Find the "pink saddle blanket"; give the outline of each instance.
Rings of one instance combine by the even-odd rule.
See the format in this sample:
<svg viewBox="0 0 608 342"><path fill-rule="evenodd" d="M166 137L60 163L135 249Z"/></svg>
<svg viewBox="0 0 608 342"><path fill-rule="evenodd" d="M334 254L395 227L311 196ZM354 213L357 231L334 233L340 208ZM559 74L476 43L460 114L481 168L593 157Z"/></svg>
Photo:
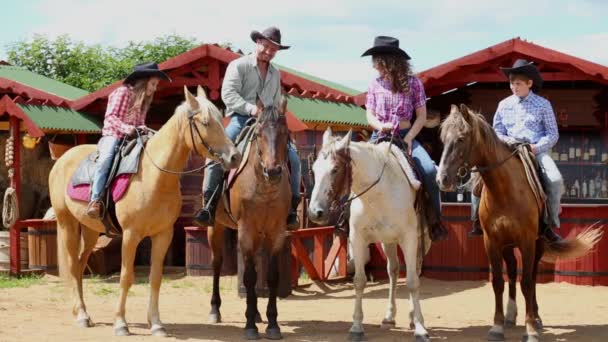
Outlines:
<svg viewBox="0 0 608 342"><path fill-rule="evenodd" d="M112 183L111 186L112 197L114 202L118 202L122 197L126 191L128 187L130 179L131 174L123 174L115 178ZM84 184L73 186L71 182L69 182L67 192L67 193L71 199L88 202L90 200L91 192L91 184Z"/></svg>

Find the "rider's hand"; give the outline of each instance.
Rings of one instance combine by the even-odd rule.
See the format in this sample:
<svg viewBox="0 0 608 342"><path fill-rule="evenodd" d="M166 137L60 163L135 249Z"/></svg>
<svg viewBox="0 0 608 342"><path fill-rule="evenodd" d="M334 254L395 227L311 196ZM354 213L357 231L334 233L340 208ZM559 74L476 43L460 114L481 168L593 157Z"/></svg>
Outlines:
<svg viewBox="0 0 608 342"><path fill-rule="evenodd" d="M405 143L407 147L407 151L408 155L411 155L412 152L413 138L407 135L405 135L404 139L403 137L403 142Z"/></svg>
<svg viewBox="0 0 608 342"><path fill-rule="evenodd" d="M394 127L392 123L383 123L381 127L382 129L380 131L389 133L393 131Z"/></svg>
<svg viewBox="0 0 608 342"><path fill-rule="evenodd" d="M137 136L137 128L134 126L130 126L126 133L128 137L133 137Z"/></svg>
<svg viewBox="0 0 608 342"><path fill-rule="evenodd" d="M260 113L261 115L262 110L261 108L256 106L254 110L253 110L251 114L253 117L257 117Z"/></svg>

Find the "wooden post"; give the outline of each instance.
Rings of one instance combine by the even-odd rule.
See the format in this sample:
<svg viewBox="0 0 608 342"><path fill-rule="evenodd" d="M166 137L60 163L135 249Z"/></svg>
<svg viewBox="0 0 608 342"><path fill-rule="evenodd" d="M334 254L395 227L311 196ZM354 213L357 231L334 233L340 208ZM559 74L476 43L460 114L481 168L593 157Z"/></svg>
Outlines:
<svg viewBox="0 0 608 342"><path fill-rule="evenodd" d="M76 144L79 145L86 144L86 135L84 134L77 134L76 137Z"/></svg>
<svg viewBox="0 0 608 342"><path fill-rule="evenodd" d="M20 210L21 204L20 179L20 150L21 146L20 127L20 120L16 117L10 115L10 134L13 139L14 154L12 167L14 170L14 174L10 185L15 191L17 198L17 206ZM18 275L21 273L20 264L21 260L20 255L20 230L21 228L19 224L20 218L17 216L17 222L12 225L9 230L10 232L10 273L14 275Z"/></svg>

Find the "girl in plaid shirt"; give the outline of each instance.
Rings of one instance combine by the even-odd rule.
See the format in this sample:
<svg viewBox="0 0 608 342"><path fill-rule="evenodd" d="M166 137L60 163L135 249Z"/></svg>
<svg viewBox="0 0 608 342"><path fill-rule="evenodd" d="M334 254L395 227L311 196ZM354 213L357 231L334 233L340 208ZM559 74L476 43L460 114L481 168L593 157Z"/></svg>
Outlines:
<svg viewBox="0 0 608 342"><path fill-rule="evenodd" d="M412 74L409 62L410 57L406 52L399 48L399 42L395 37L379 36L374 39L374 46L366 51L362 56L372 55L373 66L379 72L379 76L370 83L366 98L367 120L370 126L375 130L372 136L372 140L387 135L392 135L401 138L407 147L407 153L411 155L418 169L422 174L424 186L429 195L433 209L429 218L431 236L435 241L447 237L447 232L441 224L441 213L440 194L436 179L436 165L427 152L415 138L424 125L427 116L425 91L422 82ZM416 115L415 122L411 122L414 111Z"/></svg>
<svg viewBox="0 0 608 342"><path fill-rule="evenodd" d="M171 81L169 77L163 72L159 70L156 63L143 63L135 66L133 72L126 78L121 86L117 88L109 95L102 133L102 137L98 143L98 157L93 179L91 199L87 209L87 214L94 218L100 218L103 213L101 199L107 180L110 168L119 145L122 139L135 136L137 129L144 129L146 116L160 79Z"/></svg>

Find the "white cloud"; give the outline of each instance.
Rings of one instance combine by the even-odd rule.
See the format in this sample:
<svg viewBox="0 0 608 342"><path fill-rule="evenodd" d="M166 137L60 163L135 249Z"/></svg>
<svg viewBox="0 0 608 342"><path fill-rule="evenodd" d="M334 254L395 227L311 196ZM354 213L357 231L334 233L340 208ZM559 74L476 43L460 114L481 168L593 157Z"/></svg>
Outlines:
<svg viewBox="0 0 608 342"><path fill-rule="evenodd" d="M539 44L559 51L565 53L597 63L608 66L608 50L606 47L608 40L608 31L572 37L563 37L559 39L546 39L538 42Z"/></svg>

